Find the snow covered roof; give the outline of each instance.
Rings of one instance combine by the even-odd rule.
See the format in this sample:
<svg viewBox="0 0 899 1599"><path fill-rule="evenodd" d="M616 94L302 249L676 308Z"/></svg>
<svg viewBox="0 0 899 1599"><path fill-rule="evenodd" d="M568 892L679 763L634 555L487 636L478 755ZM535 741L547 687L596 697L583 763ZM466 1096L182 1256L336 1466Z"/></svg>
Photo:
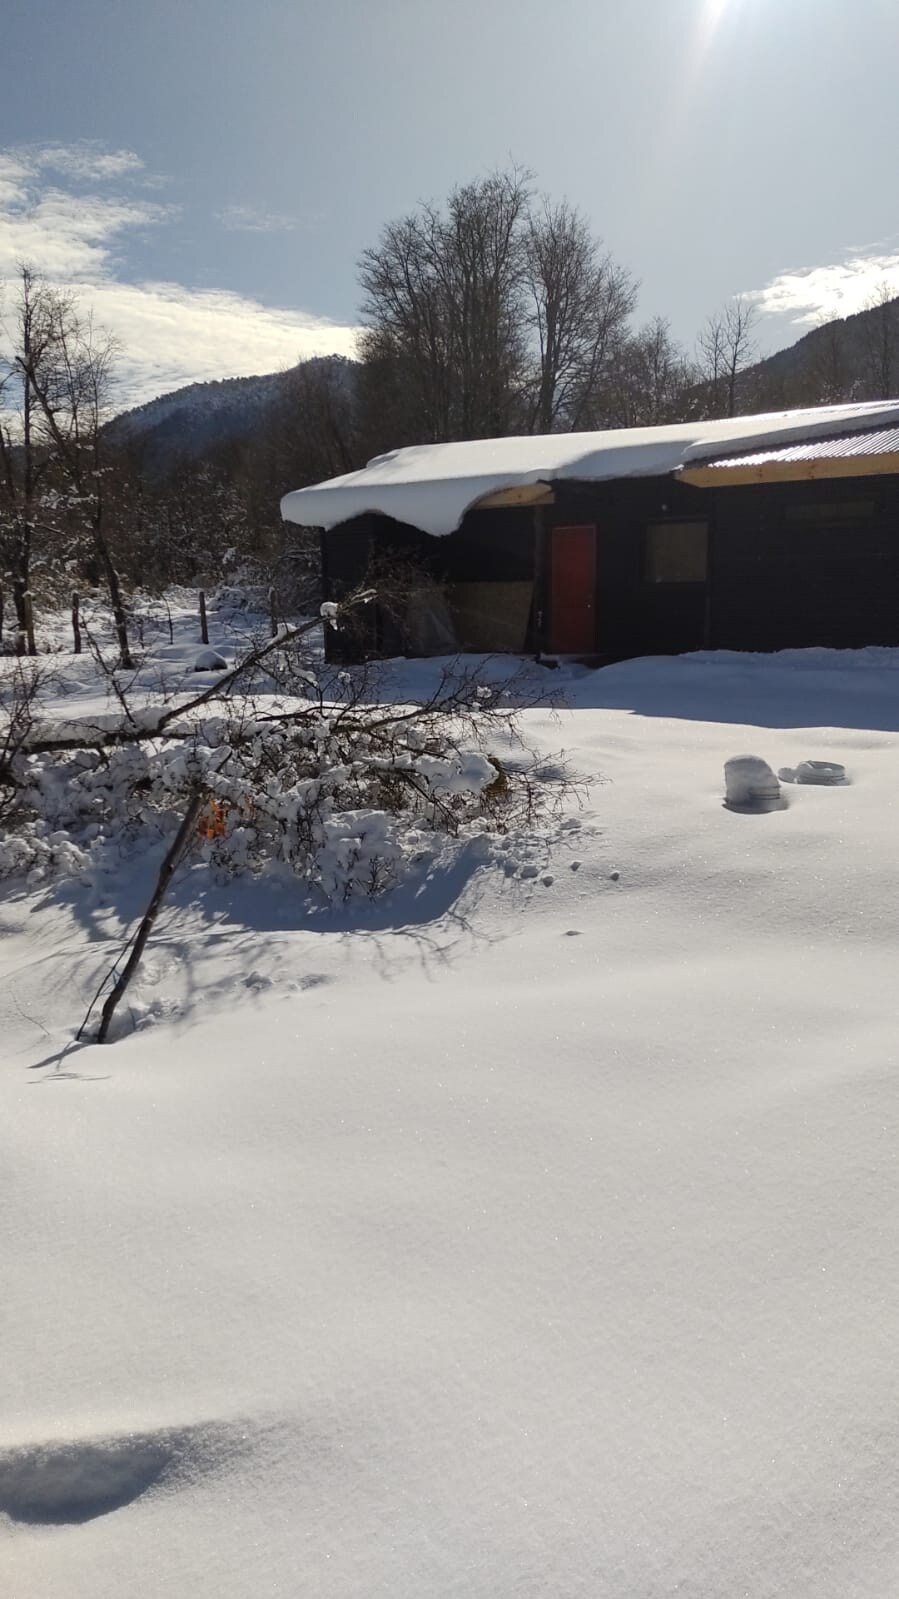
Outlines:
<svg viewBox="0 0 899 1599"><path fill-rule="evenodd" d="M538 436L524 436L408 447L376 457L360 470L286 495L281 502L282 517L302 525L329 528L364 513L380 513L437 536L457 529L467 510L500 491L566 480L595 482L627 477L664 476L722 453L754 450L870 428L873 423L899 423L899 400L769 413L764 415L656 427Z"/></svg>
<svg viewBox="0 0 899 1599"><path fill-rule="evenodd" d="M846 432L824 438L806 438L797 442L779 445L771 444L749 453L731 453L703 461L706 470L720 471L723 475L728 472L748 467L797 464L818 461L856 460L865 457L893 456L899 454L899 425L886 424L870 430Z"/></svg>

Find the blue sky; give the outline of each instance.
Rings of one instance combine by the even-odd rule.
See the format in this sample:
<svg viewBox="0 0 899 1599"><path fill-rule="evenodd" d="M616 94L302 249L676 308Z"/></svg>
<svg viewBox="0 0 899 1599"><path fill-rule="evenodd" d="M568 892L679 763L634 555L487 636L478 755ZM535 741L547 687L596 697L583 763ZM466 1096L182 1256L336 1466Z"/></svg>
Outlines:
<svg viewBox="0 0 899 1599"><path fill-rule="evenodd" d="M129 397L141 397L198 377L274 369L308 352L351 348L357 310L356 261L387 219L511 158L534 169L540 187L578 203L615 254L641 279L639 317L664 313L687 344L706 315L733 293L757 294L767 348L791 341L819 316L859 309L883 278L899 289L899 193L895 179L899 5L895 0L337 0L44 0L3 0L4 95L0 104L0 277L23 255L88 298L123 340Z"/></svg>

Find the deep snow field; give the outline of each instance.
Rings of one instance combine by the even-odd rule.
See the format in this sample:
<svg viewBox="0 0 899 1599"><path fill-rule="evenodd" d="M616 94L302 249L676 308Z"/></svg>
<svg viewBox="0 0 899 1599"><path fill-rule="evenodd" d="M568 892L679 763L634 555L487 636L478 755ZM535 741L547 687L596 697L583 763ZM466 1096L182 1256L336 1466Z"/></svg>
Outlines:
<svg viewBox="0 0 899 1599"><path fill-rule="evenodd" d="M105 885L6 883L0 901L0 1250L0 1592L4 1599L749 1599L885 1599L899 1592L899 1095L895 1019L899 941L899 651L694 657L547 674L569 708L527 713L529 735L549 752L564 747L594 782L549 851L522 849L502 866L473 844L380 904L321 912L285 884L182 885L161 918L129 1000L137 1029L111 1046L65 1049L118 944L144 905L153 863L137 860ZM791 768L807 756L843 761L851 781L841 788L788 785L785 810L744 816L722 808L724 759L747 751ZM433 668L399 666L415 684Z"/></svg>

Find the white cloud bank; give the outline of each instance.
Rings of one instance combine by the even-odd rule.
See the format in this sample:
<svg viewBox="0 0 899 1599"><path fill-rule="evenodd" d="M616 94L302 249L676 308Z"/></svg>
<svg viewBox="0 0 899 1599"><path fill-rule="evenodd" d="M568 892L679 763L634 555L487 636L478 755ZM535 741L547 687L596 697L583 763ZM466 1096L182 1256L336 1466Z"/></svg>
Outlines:
<svg viewBox="0 0 899 1599"><path fill-rule="evenodd" d="M788 318L797 325L811 325L823 320L849 316L863 310L884 284L893 295L899 295L899 252L881 247L852 253L842 262L781 273L762 289L750 291L746 297L755 301L763 313Z"/></svg>
<svg viewBox="0 0 899 1599"><path fill-rule="evenodd" d="M136 404L189 382L271 371L316 354L353 354L357 330L298 310L269 308L255 300L226 290L194 289L175 282L128 281L117 253L125 239L173 221L177 208L149 201L143 193L120 194L84 192L84 187L139 178L144 166L136 154L85 143L69 147L54 145L0 150L0 294L8 306L18 265L24 261L74 292L121 341L120 404ZM286 220L262 217L252 231L272 231ZM244 216L242 227L258 214L231 208ZM55 174L66 183L49 183L47 173Z"/></svg>

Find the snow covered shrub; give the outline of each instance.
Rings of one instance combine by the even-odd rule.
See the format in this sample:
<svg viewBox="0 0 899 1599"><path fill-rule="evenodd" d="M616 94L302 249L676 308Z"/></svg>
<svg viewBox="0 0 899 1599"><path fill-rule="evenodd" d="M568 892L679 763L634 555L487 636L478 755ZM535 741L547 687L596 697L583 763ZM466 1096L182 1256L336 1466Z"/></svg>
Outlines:
<svg viewBox="0 0 899 1599"><path fill-rule="evenodd" d="M71 842L70 870L99 847L166 837L200 799L192 843L195 853L226 873L286 869L333 901L377 893L399 881L410 864L441 848L448 837L528 826L566 790L564 771L552 785L525 751L510 763L497 754L516 742L516 712L527 696L514 677L489 685L471 664L447 665L418 703L392 702L370 670L332 670L315 663L304 642L316 629L308 624L256 645L240 662L189 696L130 704L118 683L113 700L119 711L105 727L43 725L36 717L34 696L7 706L8 742L0 747L0 789L17 821L18 838L33 843L0 854L0 874L34 864L33 840L45 835Z"/></svg>

